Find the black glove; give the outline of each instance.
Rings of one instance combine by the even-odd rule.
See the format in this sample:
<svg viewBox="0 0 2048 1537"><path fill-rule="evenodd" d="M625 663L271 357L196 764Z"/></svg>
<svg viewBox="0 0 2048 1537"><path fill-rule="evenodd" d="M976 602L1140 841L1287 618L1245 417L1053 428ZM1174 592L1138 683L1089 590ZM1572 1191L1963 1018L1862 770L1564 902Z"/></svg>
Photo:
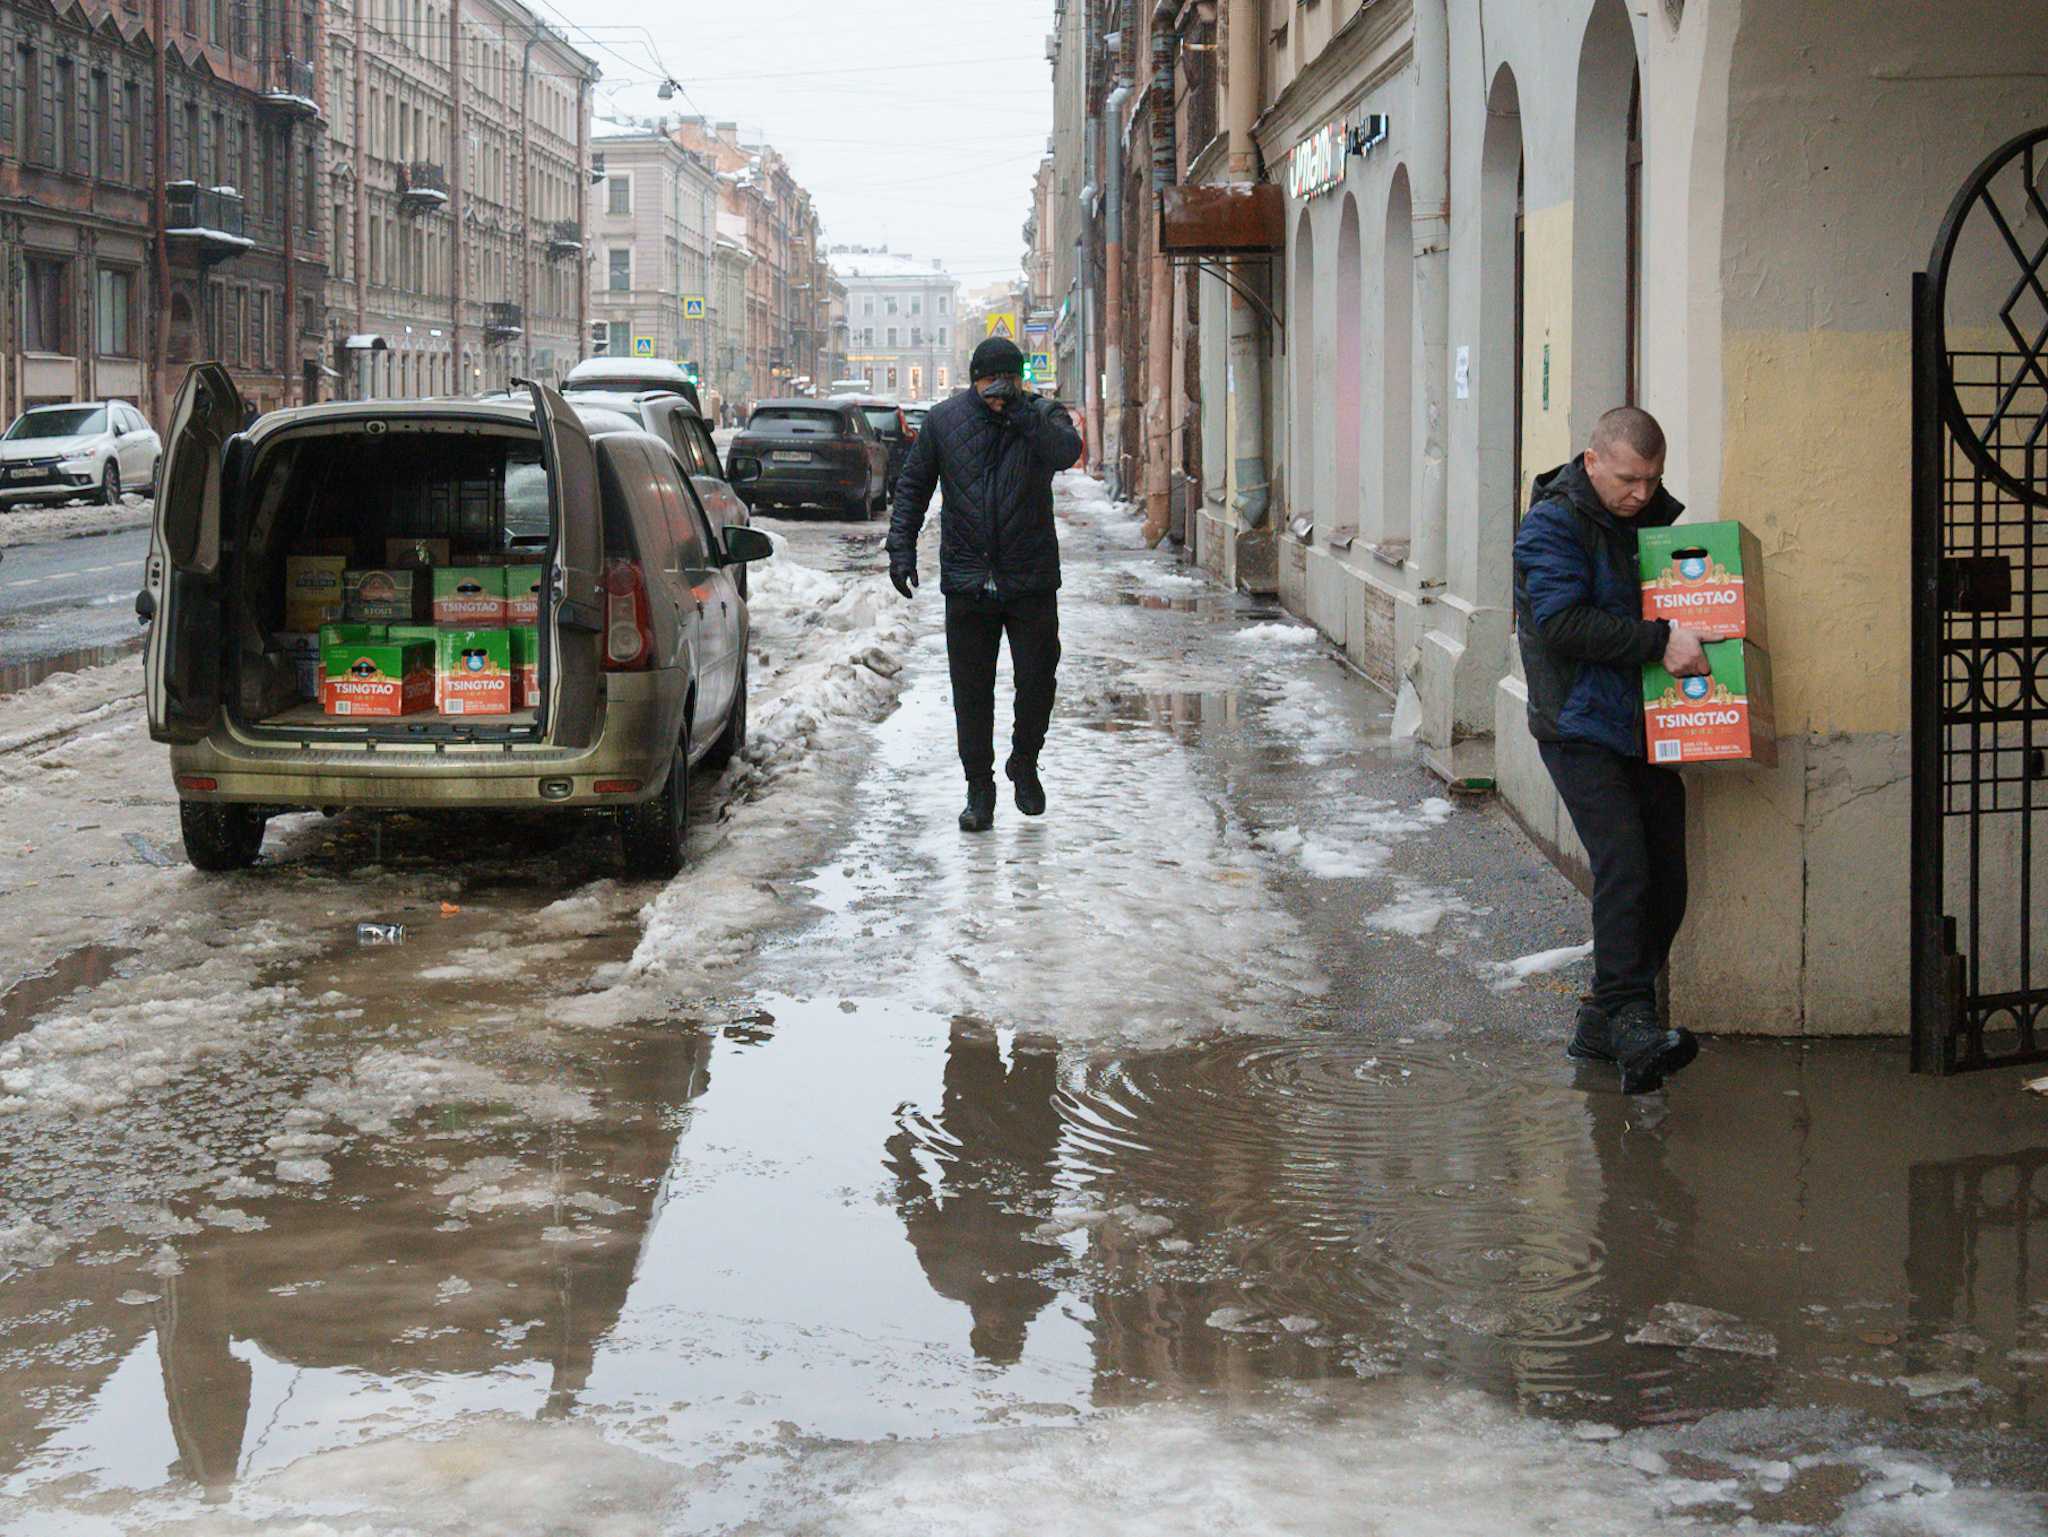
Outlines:
<svg viewBox="0 0 2048 1537"><path fill-rule="evenodd" d="M919 585L919 579L915 565L892 565L890 572L890 580L901 596L907 600L913 597L914 591Z"/></svg>

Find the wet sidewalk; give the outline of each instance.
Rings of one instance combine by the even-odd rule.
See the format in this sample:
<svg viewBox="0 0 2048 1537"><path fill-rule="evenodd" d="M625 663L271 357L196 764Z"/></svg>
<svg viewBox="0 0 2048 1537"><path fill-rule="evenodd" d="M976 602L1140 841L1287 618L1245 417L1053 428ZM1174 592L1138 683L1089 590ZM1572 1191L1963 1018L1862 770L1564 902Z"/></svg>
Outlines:
<svg viewBox="0 0 2048 1537"><path fill-rule="evenodd" d="M326 954L294 975L328 1012L313 1026L355 1076L326 1060L301 1105L346 1105L353 1134L319 1152L331 1175L316 1191L257 1190L205 1219L185 1193L95 1246L7 1282L0 1368L15 1391L0 1474L0 1532L606 1533L2048 1531L2048 1299L2029 1257L2048 1239L2048 1126L2009 1077L1939 1083L1908 1077L1902 1051L1881 1043L1712 1042L1665 1095L1621 1097L1611 1076L1562 1058L1584 905L1493 807L1444 800L1407 746L1389 740L1386 702L1286 619L1135 547L1135 525L1069 479L1061 702L1043 764L1052 812L1042 821L1000 800L996 830L979 838L955 829L960 788L934 595L922 599L898 704L800 803L814 837L758 851L741 876L713 856L647 910L773 904L757 947L648 1017L606 1018L648 934L691 932L639 912L651 895L602 877L537 916L530 897L445 940L384 957ZM458 1033L501 1074L470 1088L364 1097L374 1057ZM872 565L871 533L796 527L797 546L821 563ZM730 845L774 823L778 790L701 831ZM477 965L545 925L549 952L501 979ZM174 1128L197 1142L231 1112L181 1100Z"/></svg>

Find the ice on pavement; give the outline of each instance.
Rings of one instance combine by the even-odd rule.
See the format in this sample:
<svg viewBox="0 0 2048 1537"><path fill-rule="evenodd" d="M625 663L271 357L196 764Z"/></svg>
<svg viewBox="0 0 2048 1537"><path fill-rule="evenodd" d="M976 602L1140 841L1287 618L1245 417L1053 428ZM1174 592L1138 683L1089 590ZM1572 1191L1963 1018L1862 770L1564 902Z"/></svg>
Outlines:
<svg viewBox="0 0 2048 1537"><path fill-rule="evenodd" d="M1270 621L1248 625L1236 631L1233 638L1240 645L1257 648L1307 647L1319 642L1320 632L1308 625L1288 622Z"/></svg>
<svg viewBox="0 0 2048 1537"><path fill-rule="evenodd" d="M1518 988L1531 977L1553 973L1592 956L1593 944L1589 941L1581 944L1549 949L1521 956L1506 962L1490 964L1484 970L1494 991L1504 993Z"/></svg>

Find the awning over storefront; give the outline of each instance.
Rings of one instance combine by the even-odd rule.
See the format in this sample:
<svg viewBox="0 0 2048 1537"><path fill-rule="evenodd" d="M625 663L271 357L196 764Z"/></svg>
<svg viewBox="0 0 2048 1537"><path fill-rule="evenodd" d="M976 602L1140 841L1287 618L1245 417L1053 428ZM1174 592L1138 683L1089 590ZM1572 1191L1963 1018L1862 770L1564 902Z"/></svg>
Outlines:
<svg viewBox="0 0 2048 1537"><path fill-rule="evenodd" d="M1269 183L1234 183L1218 185L1174 185L1163 191L1162 250L1173 256L1225 256L1268 253L1285 248L1285 197L1279 185Z"/></svg>

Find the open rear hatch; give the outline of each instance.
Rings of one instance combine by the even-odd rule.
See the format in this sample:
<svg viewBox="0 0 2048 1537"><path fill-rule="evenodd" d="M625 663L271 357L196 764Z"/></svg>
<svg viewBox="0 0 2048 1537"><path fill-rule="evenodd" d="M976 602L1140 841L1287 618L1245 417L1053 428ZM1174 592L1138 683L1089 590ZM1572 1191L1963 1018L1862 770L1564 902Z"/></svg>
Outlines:
<svg viewBox="0 0 2048 1537"><path fill-rule="evenodd" d="M444 411L361 408L323 412L232 442L226 456L227 519L237 536L227 609L230 713L245 734L324 747L388 743L586 746L595 737L598 690L596 645L602 614L596 586L601 536L589 439L557 395L534 386L535 417L452 404Z"/></svg>

